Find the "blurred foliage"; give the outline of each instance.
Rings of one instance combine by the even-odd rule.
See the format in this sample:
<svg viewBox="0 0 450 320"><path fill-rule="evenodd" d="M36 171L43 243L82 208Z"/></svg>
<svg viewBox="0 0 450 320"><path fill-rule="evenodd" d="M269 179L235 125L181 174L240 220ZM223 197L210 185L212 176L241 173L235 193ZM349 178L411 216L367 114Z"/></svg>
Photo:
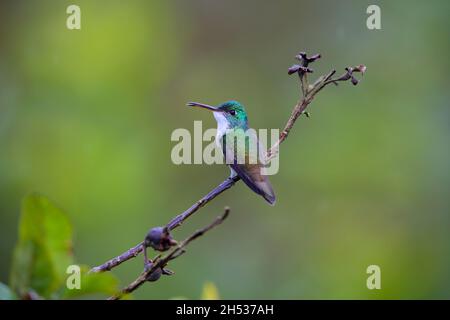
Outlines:
<svg viewBox="0 0 450 320"><path fill-rule="evenodd" d="M81 9L82 30L66 30L66 7L74 1L42 1L6 0L0 2L0 282L7 283L13 261L13 249L22 232L17 232L23 196L35 190L62 204L73 225L73 247L78 261L95 266L141 242L150 227L164 224L223 180L229 171L224 166L190 165L176 166L170 161L171 133L175 128L193 129L193 120L202 120L204 129L216 126L212 115L183 107L190 100L214 104L235 98L246 106L252 128L282 128L299 95L297 79L286 74L299 50L324 56L314 66L313 78L335 67L340 72L345 66L363 63L369 68L357 88L347 84L321 91L311 106L311 119L301 118L280 151L280 173L270 178L277 197L277 206L271 207L240 183L213 201L174 234L178 240L205 224L227 204L236 213L206 241L194 243L188 255L174 262L175 276L141 288L134 294L137 299L166 299L176 296L195 297L207 280L219 286L221 298L363 298L450 298L450 143L449 75L450 33L449 1L376 1L381 8L382 30L372 32L366 28L366 7L374 1L285 0L281 1L129 0L76 0ZM33 284L47 297L63 293L56 289L64 276L59 266L69 245L58 246L54 254L47 251L55 245L42 243L31 228L18 250L30 260L30 252L42 253L28 274L35 275L41 265L54 265L42 279L14 277L15 288ZM142 261L138 257L114 270L122 284L130 282L142 269ZM373 264L381 266L382 290L366 289L366 267ZM30 206L42 211L46 205L39 202ZM53 228L41 221L36 228ZM65 218L58 222L68 232ZM13 262L20 269L26 261ZM70 239L63 233L54 239Z"/></svg>
<svg viewBox="0 0 450 320"><path fill-rule="evenodd" d="M208 281L204 283L199 299L202 300L219 300L220 298L219 292L216 286L213 282ZM183 296L176 296L171 298L173 300L180 300L193 299L192 297L190 298Z"/></svg>
<svg viewBox="0 0 450 320"><path fill-rule="evenodd" d="M11 291L6 285L0 284L0 299L11 299L16 296L11 292L16 292L18 297L27 297L31 293L40 298L73 298L82 296L102 293L108 296L118 291L118 281L111 273L93 274L87 274L89 268L83 267L81 274L80 289L67 289L66 282L68 275L66 271L69 265L73 265L72 244L72 227L66 214L49 201L46 197L35 194L27 196L23 201L19 228L19 239L14 252L10 283Z"/></svg>
<svg viewBox="0 0 450 320"><path fill-rule="evenodd" d="M67 299L80 298L86 298L86 296L91 296L98 297L100 293L108 297L118 292L119 286L119 281L113 274L108 272L104 273L94 273L88 274L89 269L87 266L83 266L81 270L81 276L80 289L71 289L65 288L61 298ZM128 294L125 298L130 296Z"/></svg>
<svg viewBox="0 0 450 320"><path fill-rule="evenodd" d="M216 300L220 299L220 296L217 288L214 283L210 282L206 282L204 285L201 296L202 301L203 300Z"/></svg>
<svg viewBox="0 0 450 320"><path fill-rule="evenodd" d="M11 273L11 288L21 296L23 296L31 289L35 291L40 295L44 297L48 297L60 287L64 281L67 266L73 264L72 249L72 227L66 215L58 208L51 204L47 198L37 195L30 195L23 200L21 219L19 223L19 240L14 252L13 263Z"/></svg>
<svg viewBox="0 0 450 320"><path fill-rule="evenodd" d="M16 298L16 296L10 288L6 285L2 283L0 283L0 300L15 300Z"/></svg>

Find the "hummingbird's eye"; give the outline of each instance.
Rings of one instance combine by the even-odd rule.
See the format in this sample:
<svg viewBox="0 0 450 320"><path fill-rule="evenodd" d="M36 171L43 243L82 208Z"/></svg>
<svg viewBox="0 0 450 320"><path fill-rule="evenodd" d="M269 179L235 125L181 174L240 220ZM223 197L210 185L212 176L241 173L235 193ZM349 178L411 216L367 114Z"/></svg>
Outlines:
<svg viewBox="0 0 450 320"><path fill-rule="evenodd" d="M229 112L233 117L236 113L235 110L230 110Z"/></svg>

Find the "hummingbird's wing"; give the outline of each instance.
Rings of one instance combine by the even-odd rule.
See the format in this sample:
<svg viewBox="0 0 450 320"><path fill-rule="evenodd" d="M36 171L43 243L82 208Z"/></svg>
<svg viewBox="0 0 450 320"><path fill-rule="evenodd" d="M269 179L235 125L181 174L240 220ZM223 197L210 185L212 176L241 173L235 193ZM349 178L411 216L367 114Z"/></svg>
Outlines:
<svg viewBox="0 0 450 320"><path fill-rule="evenodd" d="M274 192L267 176L263 174L263 164L265 161L264 157L265 151L263 146L258 140L254 130L238 130L233 132L236 139L230 139L229 133L222 136L222 147L226 162L244 182L249 187L255 192L263 197L268 202L273 206L276 200Z"/></svg>

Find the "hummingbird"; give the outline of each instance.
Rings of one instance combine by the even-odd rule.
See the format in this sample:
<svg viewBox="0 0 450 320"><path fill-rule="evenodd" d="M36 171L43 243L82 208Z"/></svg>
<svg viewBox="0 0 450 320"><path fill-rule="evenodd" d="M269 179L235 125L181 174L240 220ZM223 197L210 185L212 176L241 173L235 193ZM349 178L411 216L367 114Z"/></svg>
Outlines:
<svg viewBox="0 0 450 320"><path fill-rule="evenodd" d="M256 193L260 195L271 205L275 204L276 198L271 185L266 175L263 174L264 160L264 153L263 148L253 130L249 130L247 114L243 105L236 101L227 101L216 107L201 103L195 102L189 102L187 106L202 108L213 112L217 125L216 143L223 152L226 162L231 170L231 177L238 176L243 180L246 185ZM245 143L225 143L232 138L244 134L245 136ZM237 161L242 158L245 161Z"/></svg>

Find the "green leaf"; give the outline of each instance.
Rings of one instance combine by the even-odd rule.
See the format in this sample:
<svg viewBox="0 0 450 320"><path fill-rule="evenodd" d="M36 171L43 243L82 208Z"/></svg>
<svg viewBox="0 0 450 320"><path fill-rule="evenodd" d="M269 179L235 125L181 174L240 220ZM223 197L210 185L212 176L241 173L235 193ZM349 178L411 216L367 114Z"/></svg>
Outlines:
<svg viewBox="0 0 450 320"><path fill-rule="evenodd" d="M15 300L16 298L15 294L12 291L8 286L0 282L0 300Z"/></svg>
<svg viewBox="0 0 450 320"><path fill-rule="evenodd" d="M88 269L85 265L81 269L81 274L80 289L69 289L66 287L62 296L65 299L70 299L77 298L88 295L104 294L105 295L110 296L116 293L119 289L119 282L117 278L111 273L107 272L99 273L87 273Z"/></svg>
<svg viewBox="0 0 450 320"><path fill-rule="evenodd" d="M12 268L11 273L11 288L20 296L22 296L31 289L41 296L47 298L51 297L53 293L57 291L64 282L66 277L66 268L73 263L72 250L72 228L68 218L65 213L45 197L37 194L33 194L24 198L22 205L21 216L19 226L19 239L14 251Z"/></svg>

